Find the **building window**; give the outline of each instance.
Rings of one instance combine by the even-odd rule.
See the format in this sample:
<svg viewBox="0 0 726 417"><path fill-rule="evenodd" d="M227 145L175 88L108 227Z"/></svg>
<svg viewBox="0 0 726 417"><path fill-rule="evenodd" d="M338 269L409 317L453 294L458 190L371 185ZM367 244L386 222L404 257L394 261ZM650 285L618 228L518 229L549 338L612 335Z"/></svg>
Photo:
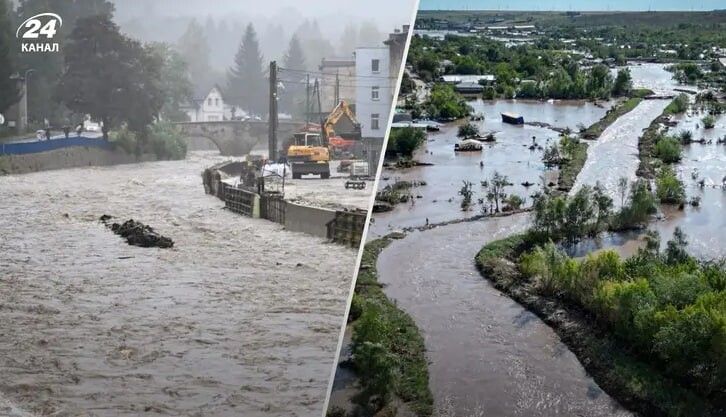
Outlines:
<svg viewBox="0 0 726 417"><path fill-rule="evenodd" d="M378 130L380 129L379 124L379 114L371 114L371 129L374 130Z"/></svg>
<svg viewBox="0 0 726 417"><path fill-rule="evenodd" d="M211 106L212 106L212 98L208 98L208 105Z"/></svg>
<svg viewBox="0 0 726 417"><path fill-rule="evenodd" d="M376 73L380 72L380 60L378 59L373 59L371 62L372 73Z"/></svg>
<svg viewBox="0 0 726 417"><path fill-rule="evenodd" d="M208 121L219 121L219 117L215 115L208 115Z"/></svg>
<svg viewBox="0 0 726 417"><path fill-rule="evenodd" d="M215 106L217 106L218 108L219 104L219 98L215 98Z"/></svg>
<svg viewBox="0 0 726 417"><path fill-rule="evenodd" d="M373 86L371 89L371 100L376 101L380 100L379 99L379 87L377 86Z"/></svg>

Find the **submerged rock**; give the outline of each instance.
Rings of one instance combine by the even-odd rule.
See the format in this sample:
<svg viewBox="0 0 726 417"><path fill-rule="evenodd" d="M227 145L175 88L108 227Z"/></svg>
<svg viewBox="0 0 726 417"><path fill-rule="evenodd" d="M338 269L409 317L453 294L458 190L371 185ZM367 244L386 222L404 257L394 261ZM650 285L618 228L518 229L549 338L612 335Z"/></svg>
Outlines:
<svg viewBox="0 0 726 417"><path fill-rule="evenodd" d="M174 243L170 238L161 235L156 232L149 226L137 221L130 219L122 223L110 223L111 216L105 214L99 218L102 222L116 234L126 239L127 243L134 246L147 247L169 248L173 247Z"/></svg>

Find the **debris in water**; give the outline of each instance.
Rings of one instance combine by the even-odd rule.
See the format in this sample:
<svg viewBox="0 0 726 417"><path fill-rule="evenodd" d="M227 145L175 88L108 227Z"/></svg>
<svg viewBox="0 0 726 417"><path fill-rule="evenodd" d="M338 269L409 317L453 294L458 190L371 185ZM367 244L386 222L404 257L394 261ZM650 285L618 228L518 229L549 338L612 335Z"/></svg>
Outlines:
<svg viewBox="0 0 726 417"><path fill-rule="evenodd" d="M173 247L174 243L170 238L161 235L154 231L151 227L130 219L121 224L117 223L110 224L110 220L112 216L105 214L98 219L116 234L126 239L127 243L134 246L147 247L169 248Z"/></svg>

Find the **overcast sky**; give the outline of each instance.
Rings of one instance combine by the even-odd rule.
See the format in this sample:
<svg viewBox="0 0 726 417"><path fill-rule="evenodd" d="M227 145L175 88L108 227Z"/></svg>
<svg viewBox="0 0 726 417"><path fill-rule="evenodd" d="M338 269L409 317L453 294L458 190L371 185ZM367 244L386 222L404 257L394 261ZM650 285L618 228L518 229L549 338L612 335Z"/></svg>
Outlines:
<svg viewBox="0 0 726 417"><path fill-rule="evenodd" d="M619 10L628 11L661 10L675 11L680 10L703 10L726 9L726 0L421 0L419 9L478 10L529 10L533 11L564 10L595 11Z"/></svg>
<svg viewBox="0 0 726 417"><path fill-rule="evenodd" d="M192 0L116 0L116 14L121 21L145 15L184 16L195 16L202 19L209 15L215 18L233 15L243 15L253 20L258 17L263 20L278 19L285 25L291 22L283 22L287 16L300 16L311 19L317 19L323 32L328 27L342 28L347 21L364 20L373 20L381 30L389 31L410 21L417 0L250 0L211 0L206 1Z"/></svg>

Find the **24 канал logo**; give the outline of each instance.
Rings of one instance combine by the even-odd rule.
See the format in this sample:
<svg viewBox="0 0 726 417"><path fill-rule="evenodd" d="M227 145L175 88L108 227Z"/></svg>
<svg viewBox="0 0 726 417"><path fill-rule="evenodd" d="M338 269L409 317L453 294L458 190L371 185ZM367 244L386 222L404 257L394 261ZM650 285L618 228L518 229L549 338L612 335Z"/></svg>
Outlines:
<svg viewBox="0 0 726 417"><path fill-rule="evenodd" d="M59 52L59 44L52 41L58 30L62 25L62 18L58 15L54 13L40 13L25 20L18 28L16 32L16 38L21 39L21 52Z"/></svg>

